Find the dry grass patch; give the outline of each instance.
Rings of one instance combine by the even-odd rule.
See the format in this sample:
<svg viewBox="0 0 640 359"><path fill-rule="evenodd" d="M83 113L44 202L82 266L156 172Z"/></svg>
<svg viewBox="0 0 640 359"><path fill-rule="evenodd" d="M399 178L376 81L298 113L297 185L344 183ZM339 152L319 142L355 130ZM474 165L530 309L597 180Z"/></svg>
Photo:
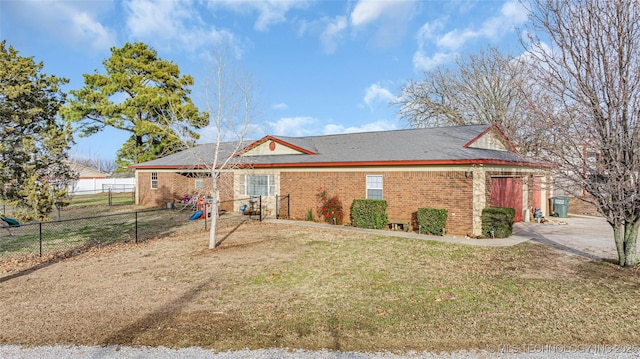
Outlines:
<svg viewBox="0 0 640 359"><path fill-rule="evenodd" d="M275 347L379 351L483 349L495 344L640 344L635 320L640 312L637 300L640 289L640 273L603 262L592 262L563 254L541 245L528 243L509 248L484 248L295 226L231 220L231 216L222 221L219 230L220 249L207 250L207 235L197 221L170 238L94 251L21 275L17 271L0 275L0 343L37 344L67 343L84 344L160 345L180 347L199 346L221 350Z"/></svg>

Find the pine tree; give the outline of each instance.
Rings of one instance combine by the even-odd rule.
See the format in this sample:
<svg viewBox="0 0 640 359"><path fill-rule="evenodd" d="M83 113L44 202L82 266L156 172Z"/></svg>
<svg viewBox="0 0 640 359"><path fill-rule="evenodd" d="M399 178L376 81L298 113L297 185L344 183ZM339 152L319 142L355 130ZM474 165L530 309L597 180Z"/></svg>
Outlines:
<svg viewBox="0 0 640 359"><path fill-rule="evenodd" d="M129 132L131 136L118 151L116 162L118 166L117 171L127 171L127 165L148 161L183 150L183 145L198 139L197 129L205 127L208 123L208 114L200 113L189 97L194 80L189 75L181 76L178 66L172 62L161 59L155 50L142 43L127 43L121 48L111 48L112 56L103 62L106 73L84 74L84 87L69 92L73 97L69 105L63 109L62 113L65 118L80 124L81 135L88 136L110 127Z"/></svg>
<svg viewBox="0 0 640 359"><path fill-rule="evenodd" d="M65 79L47 75L42 73L43 64L34 62L33 57L21 57L16 50L2 41L0 45L0 183L2 187L2 201L16 206L19 217L24 220L35 219L44 221L56 203L63 203L63 199L66 195L66 184L74 178L74 174L64 161L73 139L71 126L55 117L65 97L59 86L69 81Z"/></svg>

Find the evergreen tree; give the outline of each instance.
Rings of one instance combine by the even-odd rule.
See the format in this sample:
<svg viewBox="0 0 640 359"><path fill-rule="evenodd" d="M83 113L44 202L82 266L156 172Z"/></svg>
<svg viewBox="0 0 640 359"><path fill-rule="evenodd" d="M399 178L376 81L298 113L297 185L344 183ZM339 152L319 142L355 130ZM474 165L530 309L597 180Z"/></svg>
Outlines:
<svg viewBox="0 0 640 359"><path fill-rule="evenodd" d="M0 183L2 187L2 201L16 207L18 217L23 220L44 220L56 204L64 203L63 199L66 195L66 184L74 178L74 174L64 161L68 155L68 151L73 140L71 126L55 117L66 96L58 86L67 83L66 79L40 73L44 64L34 62L33 58L19 56L16 50L2 41L0 45Z"/></svg>
<svg viewBox="0 0 640 359"><path fill-rule="evenodd" d="M208 115L200 112L190 99L190 87L194 82L191 76L181 76L177 65L158 57L157 52L143 43L127 43L121 48L111 48L112 56L103 62L106 74L84 74L84 88L69 92L73 97L69 106L65 107L62 112L64 117L80 124L81 135L88 136L96 133L108 126L129 132L131 136L118 151L116 162L118 166L117 171L127 171L127 165L148 161L183 150L184 142L194 142L199 136L196 130L205 127L208 123Z"/></svg>

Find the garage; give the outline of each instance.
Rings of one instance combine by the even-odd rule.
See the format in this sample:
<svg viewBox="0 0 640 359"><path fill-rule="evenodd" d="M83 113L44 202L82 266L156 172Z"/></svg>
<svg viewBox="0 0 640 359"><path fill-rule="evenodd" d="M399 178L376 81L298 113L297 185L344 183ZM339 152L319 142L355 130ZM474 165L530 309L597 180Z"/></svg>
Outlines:
<svg viewBox="0 0 640 359"><path fill-rule="evenodd" d="M515 216L514 221L518 222L522 221L523 205L522 203L523 199L523 180L519 177L491 177L491 206L500 207L506 207L515 209Z"/></svg>

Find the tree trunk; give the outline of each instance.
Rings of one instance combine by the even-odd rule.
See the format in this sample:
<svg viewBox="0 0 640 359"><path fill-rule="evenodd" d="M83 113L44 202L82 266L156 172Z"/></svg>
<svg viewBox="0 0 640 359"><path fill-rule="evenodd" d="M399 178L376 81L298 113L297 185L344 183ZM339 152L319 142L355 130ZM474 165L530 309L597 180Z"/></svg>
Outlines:
<svg viewBox="0 0 640 359"><path fill-rule="evenodd" d="M624 224L625 225L617 223L612 225L614 232L614 238L618 255L619 266L632 267L638 265L637 248L637 242L638 230L640 226L640 220L636 220L636 221Z"/></svg>
<svg viewBox="0 0 640 359"><path fill-rule="evenodd" d="M218 213L218 202L214 192L211 214L211 225L210 230L209 249L213 249L217 246L216 239L216 229Z"/></svg>
<svg viewBox="0 0 640 359"><path fill-rule="evenodd" d="M216 229L218 213L218 209L217 186L217 179L215 169L215 165L211 172L212 176L212 199L211 222L209 244L209 249L213 249L217 246L216 239Z"/></svg>
<svg viewBox="0 0 640 359"><path fill-rule="evenodd" d="M624 242L623 229L623 224L617 223L610 223L613 228L614 235L614 239L618 256L620 266L624 266L625 260Z"/></svg>
<svg viewBox="0 0 640 359"><path fill-rule="evenodd" d="M638 264L637 249L636 243L637 243L638 230L640 226L640 220L636 220L633 222L626 224L625 229L624 247L625 261L624 266L630 267L634 267Z"/></svg>

